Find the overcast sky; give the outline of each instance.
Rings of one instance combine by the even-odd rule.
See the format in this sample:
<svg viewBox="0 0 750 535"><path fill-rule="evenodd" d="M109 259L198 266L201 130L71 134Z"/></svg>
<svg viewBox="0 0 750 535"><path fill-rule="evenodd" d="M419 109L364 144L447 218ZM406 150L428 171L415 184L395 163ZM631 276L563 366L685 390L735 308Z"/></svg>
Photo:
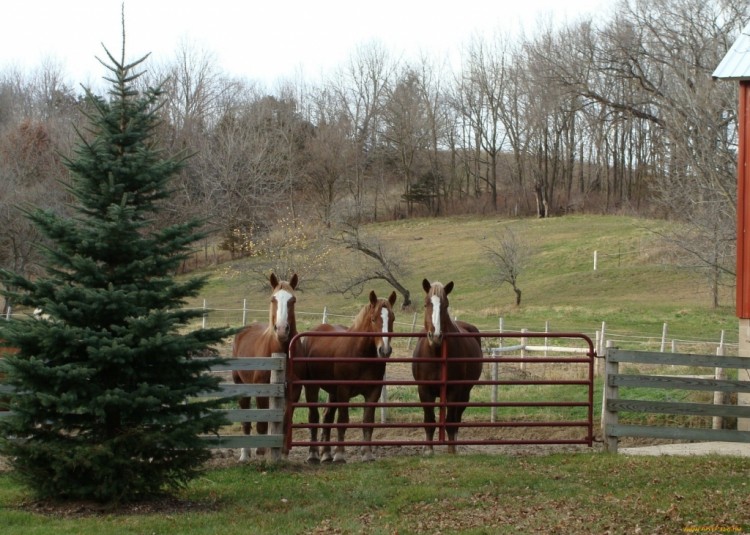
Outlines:
<svg viewBox="0 0 750 535"><path fill-rule="evenodd" d="M615 4L615 0L288 0L125 0L126 59L133 60L149 52L156 61L172 60L182 41L213 54L221 70L271 85L279 79L302 77L311 80L331 72L349 59L358 46L378 39L393 54L415 59L421 52L439 58L455 57L474 34L490 36L497 31L516 31L522 27L531 32L538 21L551 19L557 23L573 21L585 15L606 16ZM121 0L16 0L3 3L0 9L0 68L37 69L46 59L60 63L73 83L92 84L106 73L94 57L103 55L102 42L117 58L121 50Z"/></svg>

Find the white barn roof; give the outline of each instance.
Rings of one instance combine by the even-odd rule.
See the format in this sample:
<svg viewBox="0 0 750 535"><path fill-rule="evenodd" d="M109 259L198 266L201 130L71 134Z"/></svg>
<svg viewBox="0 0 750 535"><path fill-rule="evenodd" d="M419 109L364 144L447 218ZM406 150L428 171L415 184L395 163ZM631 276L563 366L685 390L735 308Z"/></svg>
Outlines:
<svg viewBox="0 0 750 535"><path fill-rule="evenodd" d="M719 79L735 80L742 79L750 79L750 23L742 31L740 35L712 74L712 78Z"/></svg>

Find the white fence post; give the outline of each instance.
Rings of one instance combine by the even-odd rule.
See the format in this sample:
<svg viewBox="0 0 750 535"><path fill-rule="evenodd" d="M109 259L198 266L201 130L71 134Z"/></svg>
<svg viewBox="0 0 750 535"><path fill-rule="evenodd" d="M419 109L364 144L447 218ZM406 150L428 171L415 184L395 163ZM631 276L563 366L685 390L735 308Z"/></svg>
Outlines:
<svg viewBox="0 0 750 535"><path fill-rule="evenodd" d="M244 327L247 323L247 299L243 299L242 312L242 324Z"/></svg>
<svg viewBox="0 0 750 535"><path fill-rule="evenodd" d="M598 251L594 251L594 253L593 258L594 256L593 269L595 271L597 271L598 255Z"/></svg>
<svg viewBox="0 0 750 535"><path fill-rule="evenodd" d="M663 325L662 336L660 351L661 353L665 352L666 341L667 333L667 324L666 321Z"/></svg>
<svg viewBox="0 0 750 535"><path fill-rule="evenodd" d="M207 307L207 303L205 299L203 301L203 309L204 311L202 317L202 329L206 328L207 317L207 313L206 311Z"/></svg>
<svg viewBox="0 0 750 535"><path fill-rule="evenodd" d="M417 313L415 312L413 316L411 331L413 333L415 332L417 319ZM409 337L407 345L407 350L411 349L411 346L413 338Z"/></svg>
<svg viewBox="0 0 750 535"><path fill-rule="evenodd" d="M322 321L321 323L326 324L328 321L328 314L327 307L324 307Z"/></svg>
<svg viewBox="0 0 750 535"><path fill-rule="evenodd" d="M498 385L493 383L491 391L491 398L493 405L491 409L491 422L495 423L497 416L497 408L494 404L498 402ZM492 365L491 377L493 381L497 381L499 376L499 363L495 361ZM500 316L498 326L499 333L504 332L504 320ZM498 338L499 346L501 349L503 346L503 337ZM497 353L498 356L502 355L502 351Z"/></svg>

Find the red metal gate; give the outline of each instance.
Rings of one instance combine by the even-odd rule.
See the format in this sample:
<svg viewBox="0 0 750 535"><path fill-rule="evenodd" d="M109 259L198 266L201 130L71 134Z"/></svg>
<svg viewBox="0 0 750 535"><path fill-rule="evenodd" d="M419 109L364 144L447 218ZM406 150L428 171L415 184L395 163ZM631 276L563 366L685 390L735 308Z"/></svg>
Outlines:
<svg viewBox="0 0 750 535"><path fill-rule="evenodd" d="M287 372L287 392L312 383L321 387L338 384L380 384L388 394L375 403L367 403L356 397L346 404L351 410L371 406L381 409L381 421L365 425L354 416L348 424L293 422L294 409L315 407L319 409L344 405L340 403L297 401L287 400L287 427L285 433L287 450L297 446L373 446L478 445L575 444L593 446L594 359L596 354L591 338L581 333L564 333L488 332L484 333L445 333L445 336L474 336L482 339L484 351L482 377L474 382L470 402L447 404L443 394L433 405L400 398L411 389L416 397L416 386L420 384L440 384L443 392L448 384L458 384L467 381L449 381L443 372L441 381L417 381L409 374L391 372L398 366L411 365L412 358L387 358L386 372L383 381L341 381L305 380L294 377L290 372L301 357L290 350ZM332 436L330 442L312 441L296 431L313 429L347 427L346 442L339 442ZM447 440L445 416L449 405L466 407L457 440L453 443ZM430 443L425 440L421 408L430 405L439 409L436 439ZM321 333L305 332L296 336L383 336L370 333ZM479 388L505 394L512 389L520 389L520 396L500 399L494 394L488 401L486 392L480 394ZM359 433L351 432L364 427L374 428L372 441L363 441ZM513 437L503 436L503 429L520 429L538 431ZM425 333L391 333L392 338L422 338ZM550 379L535 366L555 367ZM527 339L545 339L545 346L530 346ZM497 420L497 411L514 412L513 417ZM378 429L401 430L388 433L388 437L378 439ZM548 340L567 341L565 346L546 346ZM487 431L482 437L472 436L471 429L482 429ZM503 345L507 339L518 339L522 342L513 346ZM372 360L354 356L336 362ZM527 356L529 351L544 352L544 356ZM501 356L509 349L517 352L511 356ZM393 390L398 388L402 395L394 397ZM443 354L442 362L445 370L447 360ZM571 352L574 356L564 356L563 352ZM412 415L403 409L412 409ZM321 357L320 361L332 361ZM557 429L557 434L548 430Z"/></svg>

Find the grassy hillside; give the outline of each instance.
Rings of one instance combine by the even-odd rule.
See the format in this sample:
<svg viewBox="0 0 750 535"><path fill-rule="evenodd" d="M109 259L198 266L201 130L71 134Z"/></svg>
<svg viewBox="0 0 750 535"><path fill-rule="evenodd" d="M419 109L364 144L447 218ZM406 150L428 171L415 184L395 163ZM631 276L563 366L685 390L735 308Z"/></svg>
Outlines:
<svg viewBox="0 0 750 535"><path fill-rule="evenodd" d="M738 332L731 291L722 297L722 307L713 310L707 285L701 275L671 264L666 246L650 229L664 228L665 222L618 216L574 215L559 218L510 220L493 217L465 217L408 220L370 225L365 231L399 248L401 264L409 270L402 280L411 291L414 308L399 313L397 331L408 331L415 312L421 314L423 278L456 283L450 302L453 315L475 323L483 330L496 330L501 316L506 330L544 330L547 321L551 330L591 332L605 322L608 329L625 333L660 336L664 322L668 324L669 336L683 340L717 340L724 329L728 343L735 343ZM242 259L207 270L210 280L202 296L190 305L201 306L204 298L211 309L239 309L247 298L247 307L256 311L247 318L265 320L269 288L258 283L257 275L250 275L253 259ZM523 294L521 306L516 308L511 286L489 283L492 267L485 254L485 248L507 227L512 228L521 243L532 252L518 282ZM327 281L306 284L298 295L297 313L305 329L305 321L317 323L324 308L331 314L343 316L338 322L346 323L365 301L365 294L355 299L330 292ZM327 276L334 278L340 257L351 253L338 251L332 258ZM384 295L392 289L379 280L367 289ZM233 311L226 323L239 324L241 315ZM598 254L597 270L593 270L595 250Z"/></svg>

